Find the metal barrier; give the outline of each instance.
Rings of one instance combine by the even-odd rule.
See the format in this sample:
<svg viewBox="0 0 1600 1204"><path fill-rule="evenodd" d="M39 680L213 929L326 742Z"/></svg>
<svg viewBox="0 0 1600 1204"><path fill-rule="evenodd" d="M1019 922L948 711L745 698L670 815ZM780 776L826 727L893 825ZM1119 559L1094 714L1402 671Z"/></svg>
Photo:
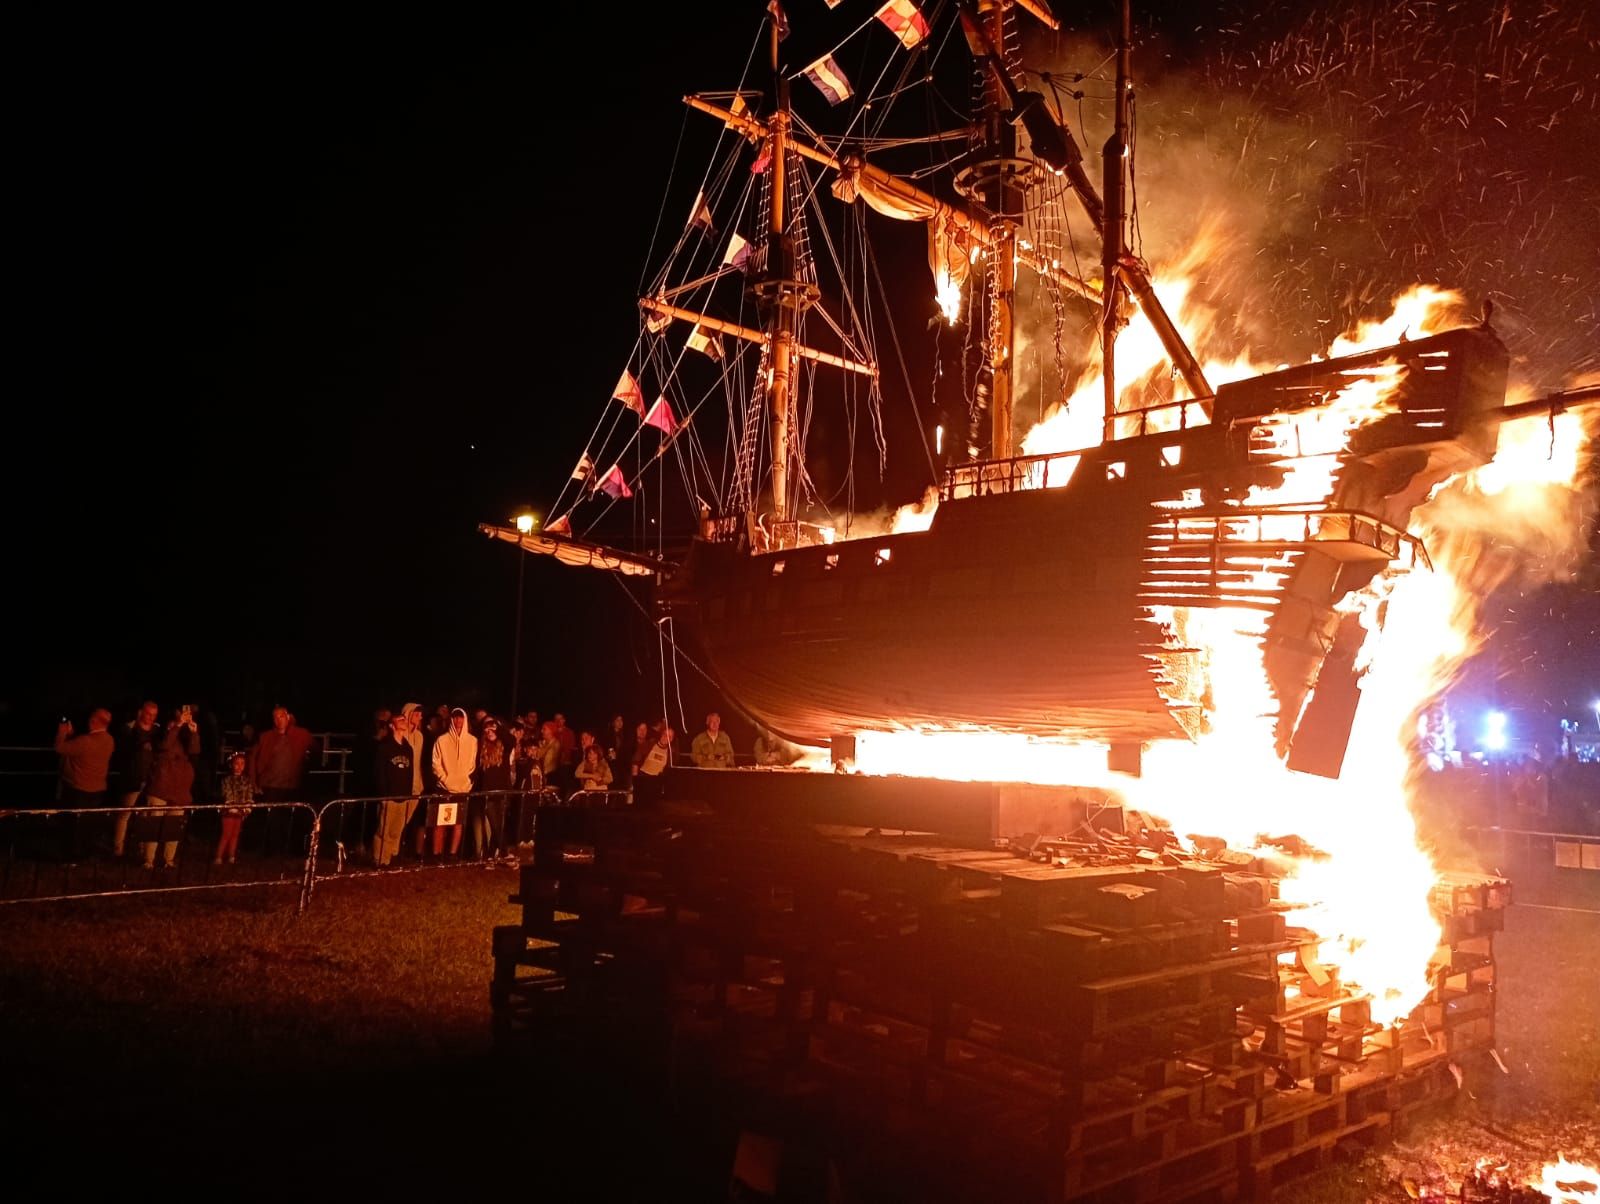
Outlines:
<svg viewBox="0 0 1600 1204"><path fill-rule="evenodd" d="M238 809L220 805L0 809L0 903L37 902L96 896L183 891L230 887L304 884L308 850L316 828L317 814L308 803L254 803L243 816L228 814ZM223 834L231 828L237 847L231 858L219 859Z"/></svg>
<svg viewBox="0 0 1600 1204"><path fill-rule="evenodd" d="M241 817L228 805L0 809L0 904L246 886L299 885L299 911L309 906L317 881L459 865L493 865L519 862L536 839L538 813L545 808L624 807L632 802L628 790L579 791L567 797L547 787L536 791L492 791L401 799L370 797L339 798L320 805L303 802L255 803ZM230 819L237 848L232 858L221 856Z"/></svg>
<svg viewBox="0 0 1600 1204"><path fill-rule="evenodd" d="M1586 910L1600 908L1600 833L1576 833L1484 826L1467 830L1484 856L1493 858L1498 866L1512 878L1518 901L1545 905L1577 907Z"/></svg>

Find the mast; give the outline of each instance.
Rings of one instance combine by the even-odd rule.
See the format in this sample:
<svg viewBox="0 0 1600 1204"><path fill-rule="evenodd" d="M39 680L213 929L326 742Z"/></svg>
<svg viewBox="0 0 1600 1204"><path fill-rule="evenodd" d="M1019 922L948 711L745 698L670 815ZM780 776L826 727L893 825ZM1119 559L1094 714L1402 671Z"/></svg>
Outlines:
<svg viewBox="0 0 1600 1204"><path fill-rule="evenodd" d="M1124 294L1121 267L1125 254L1125 162L1128 144L1127 101L1130 82L1131 0L1121 0L1121 12L1118 30L1114 130L1103 149L1103 219L1102 238L1103 302L1101 330L1104 394L1104 440L1114 440L1118 395L1115 368L1115 342L1122 323L1122 302Z"/></svg>
<svg viewBox="0 0 1600 1204"><path fill-rule="evenodd" d="M772 430L772 481L774 518L778 523L788 522L791 508L788 486L788 469L791 455L790 408L798 281L793 280L793 242L785 233L786 152L790 122L789 87L779 68L780 26L776 14L770 19L770 57L777 90L777 106L771 120L772 162L768 263L771 274L767 282L774 303L771 336L772 358L768 395Z"/></svg>
<svg viewBox="0 0 1600 1204"><path fill-rule="evenodd" d="M1023 197L1007 164L1016 159L1016 130L1004 111L1009 102L1005 87L990 73L986 73L984 90L985 142L991 157L992 174L983 201L995 220L991 266L993 289L987 344L990 375L991 459L1003 459L1012 456L1014 317L1016 280L1016 218L1022 211ZM1006 53L1006 0L980 0L979 15L989 40L1001 57L1001 68L1009 72L1010 64L1003 60Z"/></svg>

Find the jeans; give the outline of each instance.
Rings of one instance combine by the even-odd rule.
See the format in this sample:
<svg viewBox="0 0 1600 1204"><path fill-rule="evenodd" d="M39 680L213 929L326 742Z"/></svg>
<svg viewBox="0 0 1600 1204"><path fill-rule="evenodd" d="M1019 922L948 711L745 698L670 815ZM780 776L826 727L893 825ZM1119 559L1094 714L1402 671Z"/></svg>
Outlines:
<svg viewBox="0 0 1600 1204"><path fill-rule="evenodd" d="M162 849L162 865L171 868L175 863L179 844L178 840L161 841ZM144 868L154 868L157 841L141 842ZM168 808L171 804L155 796L146 794L146 805L151 808ZM172 821L176 825L181 824L183 813L182 808L174 809Z"/></svg>

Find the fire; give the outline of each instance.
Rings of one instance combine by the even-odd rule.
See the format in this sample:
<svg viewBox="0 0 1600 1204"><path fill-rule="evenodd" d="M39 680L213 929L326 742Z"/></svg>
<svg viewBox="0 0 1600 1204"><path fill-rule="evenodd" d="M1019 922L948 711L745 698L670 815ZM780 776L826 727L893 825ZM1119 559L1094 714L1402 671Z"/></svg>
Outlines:
<svg viewBox="0 0 1600 1204"><path fill-rule="evenodd" d="M1206 728L1196 741L1161 741L1145 750L1141 778L1131 779L1107 771L1104 746L986 731L899 731L857 733L857 771L1114 788L1133 806L1168 820L1178 835L1223 837L1235 849L1256 850L1284 867L1279 897L1301 909L1293 922L1318 934L1322 964L1337 967L1345 987L1368 993L1377 1023L1401 1022L1429 990L1428 965L1441 936L1428 902L1437 871L1420 843L1408 803L1408 778L1416 772L1406 744L1418 716L1479 646L1478 608L1515 567L1517 554L1547 539L1570 492L1583 456L1584 431L1574 415L1504 424L1494 461L1439 488L1413 515L1412 529L1431 550L1434 572L1389 570L1345 600L1368 632L1360 657L1362 695L1340 779L1332 780L1290 771L1278 754L1279 711L1262 659L1268 614L1252 608L1152 608L1154 617L1173 633L1173 646L1196 648L1208 682ZM1335 493L1337 458L1354 430L1385 415L1403 369L1389 364L1353 377L1335 404L1270 420L1258 431L1260 452L1287 470L1279 487L1250 491L1249 505L1321 504ZM1448 290L1419 286L1399 297L1387 319L1363 323L1328 349L1334 357L1436 332L1462 299ZM1101 440L1102 392L1094 375L1023 441L1029 455L1093 446ZM1162 364L1164 354L1149 325L1137 317L1118 344L1118 374L1133 380ZM1258 584L1269 585L1291 567L1277 553L1229 562L1256 571ZM930 496L896 515L896 531L926 528L937 501ZM1188 289L1166 287L1186 328L1201 311L1187 303ZM1214 383L1261 369L1246 359L1209 374ZM1287 857L1267 838L1298 835L1308 850Z"/></svg>
<svg viewBox="0 0 1600 1204"><path fill-rule="evenodd" d="M935 276L936 301L947 323L953 325L959 320L961 308L961 283L953 278L947 270L939 270Z"/></svg>
<svg viewBox="0 0 1600 1204"><path fill-rule="evenodd" d="M897 534L905 532L925 531L930 528L939 503L939 497L937 489L930 487L920 501L902 506L895 512L890 525L890 533Z"/></svg>
<svg viewBox="0 0 1600 1204"><path fill-rule="evenodd" d="M1600 1204L1600 1169L1593 1165L1570 1161L1563 1155L1558 1155L1557 1161L1547 1164L1537 1180L1529 1179L1529 1185L1539 1190L1557 1204Z"/></svg>

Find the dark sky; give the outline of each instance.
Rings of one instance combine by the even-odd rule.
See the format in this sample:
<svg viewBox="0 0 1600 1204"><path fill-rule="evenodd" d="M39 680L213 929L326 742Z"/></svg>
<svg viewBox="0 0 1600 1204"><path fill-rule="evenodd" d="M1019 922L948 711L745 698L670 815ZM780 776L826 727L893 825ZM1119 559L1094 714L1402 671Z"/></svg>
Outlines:
<svg viewBox="0 0 1600 1204"><path fill-rule="evenodd" d="M733 86L762 4L702 5L692 21L681 3L636 7L578 39L532 19L354 17L280 11L36 17L14 45L28 64L14 124L15 377L6 490L13 542L8 667L0 682L0 727L36 736L56 713L184 696L215 702L229 721L284 699L313 727L346 727L379 702L509 701L518 555L474 532L524 504L545 505L571 465L638 328L633 300L683 120L683 92ZM660 709L653 632L613 579L526 558L522 702L591 716L615 702L634 714ZM794 57L809 52L822 4L793 0ZM696 682L684 676L688 710L699 709ZM1171 25L1178 48L1194 30Z"/></svg>

